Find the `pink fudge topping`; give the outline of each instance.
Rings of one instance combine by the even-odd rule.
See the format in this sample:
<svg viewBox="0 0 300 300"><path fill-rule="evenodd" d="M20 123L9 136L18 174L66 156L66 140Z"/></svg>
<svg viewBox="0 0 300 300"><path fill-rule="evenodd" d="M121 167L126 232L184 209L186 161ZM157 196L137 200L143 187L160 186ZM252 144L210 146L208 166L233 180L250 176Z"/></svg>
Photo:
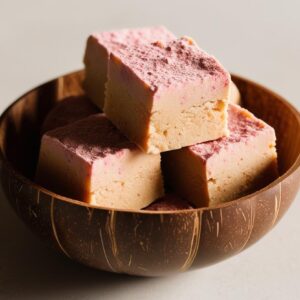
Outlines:
<svg viewBox="0 0 300 300"><path fill-rule="evenodd" d="M42 134L48 131L59 127L64 126L94 114L98 113L99 109L85 96L72 96L64 99L57 103L54 107L48 114L43 124L41 131Z"/></svg>
<svg viewBox="0 0 300 300"><path fill-rule="evenodd" d="M119 50L117 55L121 58L123 63L132 69L140 79L144 81L154 91L160 88L180 85L191 82L203 81L206 77L214 81L223 81L224 86L228 85L230 81L230 75L214 57L208 54L197 46L191 39L185 37L167 42L160 41L136 46L130 45Z"/></svg>
<svg viewBox="0 0 300 300"><path fill-rule="evenodd" d="M55 129L46 133L49 136L58 140L70 151L74 152L86 161L90 163L99 158L105 157L109 155L118 153L121 154L124 149L134 149L138 147L130 142L123 136L119 130L114 127L112 123L108 120L104 114L96 114L66 126Z"/></svg>
<svg viewBox="0 0 300 300"><path fill-rule="evenodd" d="M176 210L189 209L193 209L193 206L192 206L186 201L173 194L168 194L160 198L145 208L143 209L146 210L161 211L172 210L170 211Z"/></svg>
<svg viewBox="0 0 300 300"><path fill-rule="evenodd" d="M113 31L111 31L91 34L93 35L91 36L98 40L98 42L106 47L108 51L113 52L117 51L127 46L128 44L133 45L138 45L142 43L152 42L158 40L165 42L177 38L168 30L162 26L158 26L156 27L143 28L129 29L124 29Z"/></svg>
<svg viewBox="0 0 300 300"><path fill-rule="evenodd" d="M273 128L247 111L234 104L229 104L228 113L228 126L230 131L230 135L217 140L202 143L187 147L192 151L199 156L204 160L208 159L212 156L217 153L222 149L227 147L235 143L246 142L253 137L257 136L261 132L267 130L273 130Z"/></svg>

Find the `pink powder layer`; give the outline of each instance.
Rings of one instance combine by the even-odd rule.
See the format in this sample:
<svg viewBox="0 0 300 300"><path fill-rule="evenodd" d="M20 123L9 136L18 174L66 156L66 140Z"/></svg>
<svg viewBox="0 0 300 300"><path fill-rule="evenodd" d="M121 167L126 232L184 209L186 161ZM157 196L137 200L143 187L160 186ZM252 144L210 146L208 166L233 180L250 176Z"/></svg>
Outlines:
<svg viewBox="0 0 300 300"><path fill-rule="evenodd" d="M162 41L146 44L142 44L137 46L129 45L119 49L115 59L121 59L123 64L127 66L144 82L153 90L157 90L161 88L167 88L188 83L203 82L204 78L214 81L223 81L224 86L228 85L230 81L230 75L216 59L201 49L189 38L182 38L166 42Z"/></svg>
<svg viewBox="0 0 300 300"><path fill-rule="evenodd" d="M129 29L125 29L114 31L104 32L91 34L93 35L91 36L98 40L99 43L106 47L109 52L114 52L120 50L118 49L126 48L127 45L138 45L142 43L149 43L154 41L159 40L164 42L172 40L176 38L172 33L162 26L155 27L143 28Z"/></svg>
<svg viewBox="0 0 300 300"><path fill-rule="evenodd" d="M99 113L99 109L85 96L73 96L63 99L55 105L53 109L49 112L43 124L41 131L42 134L48 131L59 127L64 126L79 120L87 117L93 114Z"/></svg>
<svg viewBox="0 0 300 300"><path fill-rule="evenodd" d="M215 154L219 153L220 150L226 148L231 145L236 143L245 142L254 137L258 135L261 131L272 130L274 129L261 120L257 118L250 112L236 105L229 104L228 113L228 126L230 131L230 135L217 140L202 143L187 147L190 148L189 149L204 160L206 160Z"/></svg>
<svg viewBox="0 0 300 300"><path fill-rule="evenodd" d="M172 210L170 211L176 210L189 209L193 209L193 205L192 207L187 201L181 199L177 196L173 194L168 194L161 198L160 198L148 206L149 207L144 208L144 210L161 211Z"/></svg>
<svg viewBox="0 0 300 300"><path fill-rule="evenodd" d="M89 163L91 163L97 159L105 157L112 154L117 154L121 155L124 149L137 149L137 146L127 140L121 133L107 118L104 114L96 114L63 127L58 128L48 132L45 134L60 141L68 151L72 151Z"/></svg>

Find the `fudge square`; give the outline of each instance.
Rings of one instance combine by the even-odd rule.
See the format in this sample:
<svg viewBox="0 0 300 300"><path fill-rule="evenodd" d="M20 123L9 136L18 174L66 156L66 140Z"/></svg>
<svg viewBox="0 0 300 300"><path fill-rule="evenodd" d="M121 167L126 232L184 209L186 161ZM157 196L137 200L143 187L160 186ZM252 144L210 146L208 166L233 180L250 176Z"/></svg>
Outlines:
<svg viewBox="0 0 300 300"><path fill-rule="evenodd" d="M112 124L103 114L96 114L68 125L47 132L42 139L37 172L36 181L41 185L59 194L87 202L91 204L105 207L125 209L140 209L147 206L164 194L160 163L160 155L148 155L144 153L135 145L127 140Z"/></svg>
<svg viewBox="0 0 300 300"><path fill-rule="evenodd" d="M58 102L48 114L45 119L42 126L41 132L42 134L50 130L54 129L58 127L64 126L79 120L87 117L93 114L99 113L99 109L85 96L70 96Z"/></svg>
<svg viewBox="0 0 300 300"><path fill-rule="evenodd" d="M192 206L186 201L178 197L177 195L173 194L167 194L162 197L158 199L154 202L152 203L148 206L144 208L144 210L161 211L173 211L187 209L193 209L193 206Z"/></svg>
<svg viewBox="0 0 300 300"><path fill-rule="evenodd" d="M236 105L229 104L229 122L230 136L222 138L218 140L194 145L178 150L168 152L163 154L163 169L165 173L167 183L183 198L198 207L209 206L214 206L222 202L233 200L248 193L252 192L268 184L278 176L277 165L277 157L275 145L276 139L274 129L264 122L258 119L248 111Z"/></svg>
<svg viewBox="0 0 300 300"><path fill-rule="evenodd" d="M110 54L111 53L116 53L122 48L129 44L133 44L137 45L141 43L149 43L158 40L167 41L175 38L174 34L161 25L156 27L129 29L124 29L116 31L104 32L93 34L88 38L84 57L85 71L84 87L87 93L94 103L101 109L103 110L105 86L107 79L107 66Z"/></svg>
<svg viewBox="0 0 300 300"><path fill-rule="evenodd" d="M104 111L107 116L129 139L137 144L147 153L158 153L179 148L197 143L219 138L228 134L227 125L227 103L229 91L230 76L216 59L202 50L189 38L183 38L167 43L157 42L135 46L129 46L118 51L118 55L111 54L109 63L108 78Z"/></svg>
<svg viewBox="0 0 300 300"><path fill-rule="evenodd" d="M233 81L231 81L229 95L229 103L241 105L242 103L241 94L240 94L239 90L236 85Z"/></svg>

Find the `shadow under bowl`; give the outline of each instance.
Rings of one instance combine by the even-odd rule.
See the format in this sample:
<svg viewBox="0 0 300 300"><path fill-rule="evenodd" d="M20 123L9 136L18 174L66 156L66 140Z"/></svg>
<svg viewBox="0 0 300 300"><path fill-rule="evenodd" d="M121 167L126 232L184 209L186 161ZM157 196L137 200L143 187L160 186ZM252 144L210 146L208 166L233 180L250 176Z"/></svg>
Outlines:
<svg viewBox="0 0 300 300"><path fill-rule="evenodd" d="M280 96L258 84L237 76L231 76L241 92L244 106L276 129L278 147L280 178L255 193L213 208L205 208L167 212L113 210L91 206L85 203L58 195L39 186L32 181L38 155L40 130L41 125L46 115L56 102L68 96L83 94L82 85L83 71L77 71L50 81L32 90L21 97L4 112L0 119L0 150L1 172L0 180L6 197L21 219L41 238L73 260L98 269L114 272L145 276L159 276L214 264L240 252L251 245L267 233L282 217L295 197L299 188L300 176L300 120L298 111Z"/></svg>

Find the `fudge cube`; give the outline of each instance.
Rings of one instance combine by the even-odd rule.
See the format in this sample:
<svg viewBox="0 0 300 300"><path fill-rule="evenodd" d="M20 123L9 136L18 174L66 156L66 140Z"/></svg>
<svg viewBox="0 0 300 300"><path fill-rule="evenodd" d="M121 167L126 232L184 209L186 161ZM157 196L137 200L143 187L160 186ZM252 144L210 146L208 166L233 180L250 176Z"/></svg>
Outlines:
<svg viewBox="0 0 300 300"><path fill-rule="evenodd" d="M192 206L186 201L178 197L177 195L173 194L167 194L162 197L158 199L145 208L144 209L144 210L161 211L171 211L189 209L193 209L193 206Z"/></svg>
<svg viewBox="0 0 300 300"><path fill-rule="evenodd" d="M236 85L233 81L231 81L229 93L229 102L233 104L236 104L241 105L241 96L239 90Z"/></svg>
<svg viewBox="0 0 300 300"><path fill-rule="evenodd" d="M42 134L50 130L67 125L74 122L85 118L93 114L99 113L99 109L85 96L70 96L58 102L54 107L48 114L45 119L42 126L41 132Z"/></svg>
<svg viewBox="0 0 300 300"><path fill-rule="evenodd" d="M129 44L138 45L142 43L149 43L158 40L167 41L175 38L174 34L172 33L164 27L160 26L156 27L131 29L126 29L115 31L97 33L93 34L88 38L84 57L85 73L84 87L87 93L92 100L99 108L103 109L104 103L104 98L105 86L107 79L107 66L110 54L111 53L118 53L118 50Z"/></svg>
<svg viewBox="0 0 300 300"><path fill-rule="evenodd" d="M175 149L201 142L217 139L228 134L227 123L227 104L230 80L230 76L216 59L202 50L189 38L182 38L165 44L158 42L137 46L130 46L120 49L117 54L111 54L109 63L108 78L104 111L107 116L129 139L137 144L147 153L158 153Z"/></svg>
<svg viewBox="0 0 300 300"><path fill-rule="evenodd" d="M163 169L165 173L166 182L183 198L198 207L209 206L214 206L220 203L232 200L254 191L268 184L278 176L277 165L277 157L275 145L276 139L274 129L264 122L258 119L248 111L238 106L229 104L229 123L230 135L214 141L198 144L174 151L164 153L163 158Z"/></svg>
<svg viewBox="0 0 300 300"><path fill-rule="evenodd" d="M103 114L97 114L68 125L47 132L42 139L37 172L36 181L43 186L57 193L95 205L112 208L129 209L142 209L164 194L160 163L160 155L148 155L144 153L135 145L127 140L112 124Z"/></svg>

